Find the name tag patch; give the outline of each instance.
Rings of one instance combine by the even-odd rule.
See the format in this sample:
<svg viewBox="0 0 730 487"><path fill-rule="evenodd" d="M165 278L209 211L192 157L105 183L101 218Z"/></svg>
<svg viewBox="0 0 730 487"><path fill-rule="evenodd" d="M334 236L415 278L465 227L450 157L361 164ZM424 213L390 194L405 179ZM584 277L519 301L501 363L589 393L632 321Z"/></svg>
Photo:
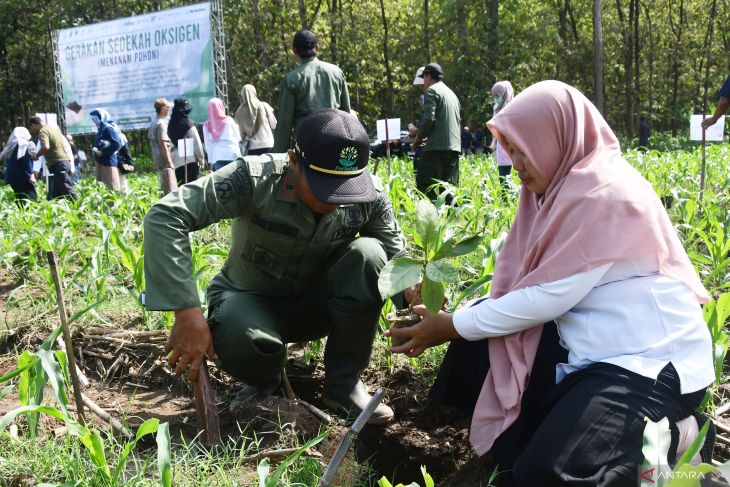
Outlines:
<svg viewBox="0 0 730 487"><path fill-rule="evenodd" d="M259 215L255 214L252 218L252 222L264 230L276 233L285 235L291 237L295 237L299 234L299 229L285 224L274 222L269 221L264 219Z"/></svg>

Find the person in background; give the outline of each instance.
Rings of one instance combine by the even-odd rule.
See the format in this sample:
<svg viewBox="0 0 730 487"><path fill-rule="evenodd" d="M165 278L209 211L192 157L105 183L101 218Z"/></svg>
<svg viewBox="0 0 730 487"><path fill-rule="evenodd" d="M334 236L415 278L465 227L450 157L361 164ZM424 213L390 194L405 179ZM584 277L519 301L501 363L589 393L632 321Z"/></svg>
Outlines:
<svg viewBox="0 0 730 487"><path fill-rule="evenodd" d="M274 138L272 130L276 129L277 121L272 108L269 104L258 99L255 86L248 84L241 89L241 103L236 112L234 117L239 127L242 140L247 149L245 155L258 155L272 152L274 144Z"/></svg>
<svg viewBox="0 0 730 487"><path fill-rule="evenodd" d="M439 64L433 63L425 66L420 76L424 79L424 114L421 126L413 143L417 147L425 143L416 172L416 181L417 189L433 200L438 196L431 186L441 181L457 186L459 181L459 159L461 152L461 132L460 105L459 100L453 92L443 81L443 71ZM452 198L450 194L446 201L451 204Z"/></svg>
<svg viewBox="0 0 730 487"><path fill-rule="evenodd" d="M7 143L0 154L0 160L6 160L4 175L4 181L11 186L15 194L16 200L30 200L34 201L37 199L36 182L36 177L33 170L33 162L32 157L36 153L35 146L31 140L31 135L27 128L23 127L16 127L11 134Z"/></svg>
<svg viewBox="0 0 730 487"><path fill-rule="evenodd" d="M482 154L484 151L484 146L483 148L485 136L484 127L479 127L474 137L474 154Z"/></svg>
<svg viewBox="0 0 730 487"><path fill-rule="evenodd" d="M189 182L197 180L205 163L205 157L202 144L194 121L189 118L193 108L187 98L176 98L174 103L168 126L168 134L171 144L171 156L174 166L178 187ZM189 144L184 145L181 152L178 141L192 140L192 147L188 148Z"/></svg>
<svg viewBox="0 0 730 487"><path fill-rule="evenodd" d="M222 101L218 98L212 98L208 103L208 119L203 126L204 141L209 163L212 167L213 171L217 171L224 167L233 161L241 157L240 143L241 141L241 134L238 126L234 120L226 114L226 110Z"/></svg>
<svg viewBox="0 0 730 487"><path fill-rule="evenodd" d="M645 116L640 116L639 133L639 150L646 151L649 146L650 128Z"/></svg>
<svg viewBox="0 0 730 487"><path fill-rule="evenodd" d="M466 155L470 154L473 146L474 138L470 131L468 126L463 126L461 133L461 142L462 154Z"/></svg>
<svg viewBox="0 0 730 487"><path fill-rule="evenodd" d="M413 85L419 87L418 108L417 118L415 124L409 124L409 137L413 142L417 136L417 133L422 123L423 117L423 105L424 93L426 89L422 75L425 66L421 66L417 70L416 74L414 78ZM423 149L423 145L417 145L411 144L414 155L413 165L415 170L418 167L421 154Z"/></svg>
<svg viewBox="0 0 730 487"><path fill-rule="evenodd" d="M491 146L492 152L497 163L500 181L504 190L508 189L508 182L507 178L510 176L512 169L512 162L509 153L499 143L496 137L493 136ZM494 104L493 108L495 116L510 103L514 96L514 91L510 81L499 81L492 86L491 93L493 98Z"/></svg>
<svg viewBox="0 0 730 487"><path fill-rule="evenodd" d="M114 191L123 192L125 188L118 167L118 152L122 145L120 133L114 125L113 120L109 113L105 109L97 108L88 113L91 119L97 127L97 131L92 150L95 161L95 174L96 180L101 182Z"/></svg>
<svg viewBox="0 0 730 487"><path fill-rule="evenodd" d="M54 176L53 188L52 192L53 198L66 197L76 200L79 198L73 188L71 158L66 150L68 143L58 126L50 124L44 125L39 117L30 117L30 130L33 134L37 134L40 148L35 154L34 159L45 157L47 168L50 174Z"/></svg>
<svg viewBox="0 0 730 487"><path fill-rule="evenodd" d="M78 183L79 180L80 168L79 152L77 147L74 143L72 135L66 133L66 138L69 144L73 158L73 164L74 168L73 179L74 183Z"/></svg>
<svg viewBox="0 0 730 487"><path fill-rule="evenodd" d="M705 129L715 124L720 118L727 111L730 106L730 76L728 76L719 93L719 100L714 114L702 121L702 127Z"/></svg>
<svg viewBox="0 0 730 487"><path fill-rule="evenodd" d="M166 98L158 98L154 103L156 115L148 130L148 139L151 145L153 162L160 179L160 187L164 195L178 188L177 187L174 170L174 165L170 156L171 143L168 134L168 122L167 118L172 105Z"/></svg>
<svg viewBox="0 0 730 487"><path fill-rule="evenodd" d="M316 35L308 30L300 30L293 36L292 51L300 64L285 76L281 86L277 127L275 132L274 153L282 153L291 148L292 136L302 119L312 112L324 108L336 108L347 112L351 110L348 88L342 70L336 65L321 61L317 57L319 46Z"/></svg>
<svg viewBox="0 0 730 487"><path fill-rule="evenodd" d="M466 376L477 382L478 399L472 399L470 441L479 456L490 450L500 465L500 484L518 487L551 486L634 486L643 461L642 442L647 417L655 423L666 417L670 425L669 462L673 464L686 451L707 418L694 414L715 378L712 340L700 306L710 300L667 214L650 183L623 158L618 140L596 107L578 90L559 81L542 81L526 89L488 123L488 127L511 156L522 185L516 216L496 262L490 295L456 311L429 316L422 305L413 309L425 319L411 328L392 329L386 334L410 340L391 349L415 358L427 348L452 339L474 342L473 354L449 350L446 356L470 370L479 353L487 356L487 368L481 376L453 367L436 381L449 385L441 402L451 401L473 387L462 382ZM713 435L712 430L696 461L711 462Z"/></svg>

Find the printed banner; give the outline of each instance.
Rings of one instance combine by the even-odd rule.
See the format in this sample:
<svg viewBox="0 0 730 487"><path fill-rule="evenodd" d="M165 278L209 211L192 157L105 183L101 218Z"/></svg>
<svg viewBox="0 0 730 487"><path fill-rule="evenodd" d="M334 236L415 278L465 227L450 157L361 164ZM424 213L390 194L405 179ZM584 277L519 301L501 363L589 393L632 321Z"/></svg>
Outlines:
<svg viewBox="0 0 730 487"><path fill-rule="evenodd" d="M72 134L93 133L97 129L87 114L97 108L105 108L122 129L146 129L155 117L154 100L161 97L171 100L183 96L188 98L193 107L191 118L200 124L207 119L207 103L215 94L210 15L210 3L202 3L152 13L58 31L58 55L60 62L67 131Z"/></svg>

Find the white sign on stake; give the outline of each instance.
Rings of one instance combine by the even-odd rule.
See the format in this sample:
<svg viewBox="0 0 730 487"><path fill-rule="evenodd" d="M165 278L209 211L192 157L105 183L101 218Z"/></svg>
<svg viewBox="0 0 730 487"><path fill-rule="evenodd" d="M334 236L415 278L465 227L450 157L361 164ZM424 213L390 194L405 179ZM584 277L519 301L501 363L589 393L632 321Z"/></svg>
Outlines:
<svg viewBox="0 0 730 487"><path fill-rule="evenodd" d="M713 141L722 142L723 139L725 116L721 116L716 123L705 130L705 141ZM702 141L702 129L701 124L703 116L701 115L691 115L690 120L690 140Z"/></svg>
<svg viewBox="0 0 730 487"><path fill-rule="evenodd" d="M184 161L186 164L191 162L195 162L194 146L193 142L193 138L188 138L184 139L178 139L177 150L178 154L177 155L179 161Z"/></svg>
<svg viewBox="0 0 730 487"><path fill-rule="evenodd" d="M400 140L401 122L400 118L395 118L393 119L387 119L387 136L386 133L386 120L377 120L377 137L379 141L394 140Z"/></svg>

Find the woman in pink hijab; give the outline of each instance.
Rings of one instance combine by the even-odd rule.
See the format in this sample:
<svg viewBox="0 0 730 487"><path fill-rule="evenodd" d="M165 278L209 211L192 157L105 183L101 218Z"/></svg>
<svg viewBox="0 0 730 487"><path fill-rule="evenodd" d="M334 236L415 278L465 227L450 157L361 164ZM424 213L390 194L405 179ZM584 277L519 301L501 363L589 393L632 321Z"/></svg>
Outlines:
<svg viewBox="0 0 730 487"><path fill-rule="evenodd" d="M390 330L389 335L411 339L391 350L416 357L427 348L459 337L472 341L486 339L490 366L473 413L470 439L478 455L491 450L515 486L634 486L641 471L644 418L669 420L673 439L667 462L676 461L706 419L693 413L702 401L707 386L715 380L711 339L699 305L709 299L662 205L648 182L623 159L616 137L599 112L579 91L559 81L544 81L527 88L487 124L510 154L522 185L516 217L496 264L490 297L454 312L429 316L422 305L413 309L425 318L414 327ZM715 434L709 434L701 458L708 463Z"/></svg>
<svg viewBox="0 0 730 487"><path fill-rule="evenodd" d="M208 119L203 125L204 143L208 158L209 163L215 172L241 156L240 146L241 138L238 126L232 117L227 115L223 101L218 98L212 98L208 103Z"/></svg>

